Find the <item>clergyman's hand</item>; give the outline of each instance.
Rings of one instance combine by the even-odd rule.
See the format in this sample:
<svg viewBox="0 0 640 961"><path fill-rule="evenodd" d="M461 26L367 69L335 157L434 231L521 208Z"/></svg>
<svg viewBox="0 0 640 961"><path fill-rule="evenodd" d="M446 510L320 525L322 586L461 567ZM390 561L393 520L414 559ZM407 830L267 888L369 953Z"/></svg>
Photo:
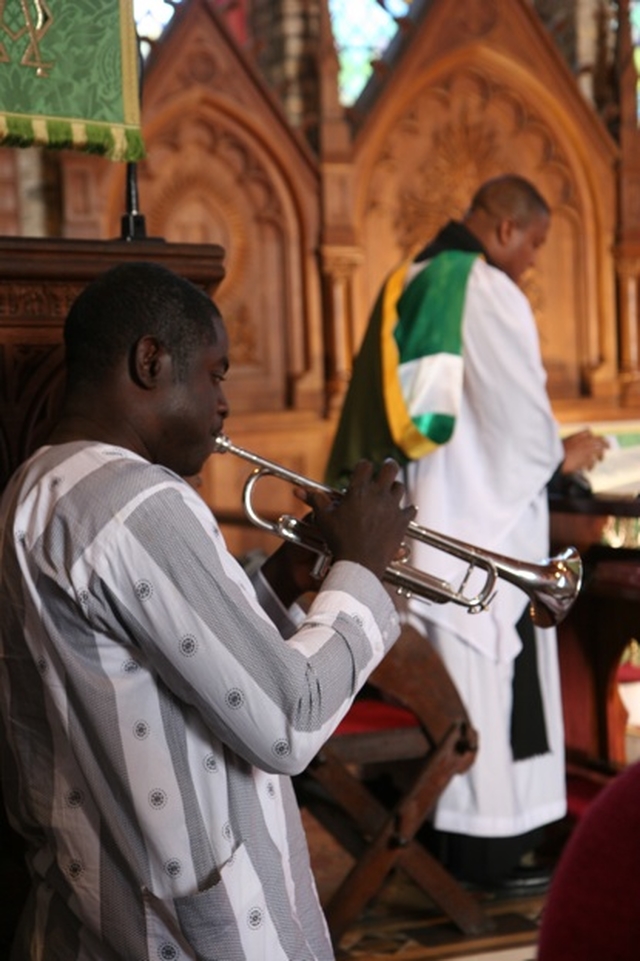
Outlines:
<svg viewBox="0 0 640 961"><path fill-rule="evenodd" d="M565 456L563 461L561 471L564 475L591 469L603 458L610 444L605 437L594 434L591 430L587 429L566 437L563 442Z"/></svg>

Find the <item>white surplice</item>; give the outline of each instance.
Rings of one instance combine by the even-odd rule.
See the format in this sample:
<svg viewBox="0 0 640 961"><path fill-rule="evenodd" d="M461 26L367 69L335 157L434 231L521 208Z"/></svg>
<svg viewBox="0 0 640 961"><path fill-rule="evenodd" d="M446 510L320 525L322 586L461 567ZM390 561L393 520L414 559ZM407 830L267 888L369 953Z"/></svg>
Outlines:
<svg viewBox="0 0 640 961"><path fill-rule="evenodd" d="M545 559L549 550L549 524L546 485L563 458L563 449L547 393L535 321L527 298L505 274L479 258L472 270L467 290L463 326L464 385L462 407L452 439L432 454L410 464L407 470L408 499L418 507L417 523L491 552L527 562ZM480 735L480 748L476 762L467 774L455 776L438 801L434 822L438 829L479 836L515 836L562 817L565 811L564 743L555 629L536 630L539 669L550 752L544 755L514 763L510 745L513 662L522 645L515 627L529 600L520 589L500 579L490 609L474 616L454 603L438 605L414 599L409 603L411 620L438 648ZM439 551L418 543L413 549L412 564L458 586L466 565ZM484 586L484 574L475 569L464 591L468 597Z"/></svg>

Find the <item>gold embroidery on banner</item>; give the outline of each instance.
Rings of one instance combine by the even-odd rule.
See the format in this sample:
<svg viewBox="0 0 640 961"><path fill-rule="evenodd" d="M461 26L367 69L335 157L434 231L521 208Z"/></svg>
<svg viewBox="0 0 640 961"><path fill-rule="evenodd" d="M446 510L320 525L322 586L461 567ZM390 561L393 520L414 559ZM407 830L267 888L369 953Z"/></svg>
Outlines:
<svg viewBox="0 0 640 961"><path fill-rule="evenodd" d="M21 65L34 68L38 77L47 77L55 62L45 62L41 56L39 44L54 20L46 0L20 0L22 15L22 21L14 3L9 0L0 0L0 35L5 34L14 44L28 34L29 42L20 61ZM0 62L10 63L11 59L6 45L0 39ZM12 10L8 9L11 4Z"/></svg>

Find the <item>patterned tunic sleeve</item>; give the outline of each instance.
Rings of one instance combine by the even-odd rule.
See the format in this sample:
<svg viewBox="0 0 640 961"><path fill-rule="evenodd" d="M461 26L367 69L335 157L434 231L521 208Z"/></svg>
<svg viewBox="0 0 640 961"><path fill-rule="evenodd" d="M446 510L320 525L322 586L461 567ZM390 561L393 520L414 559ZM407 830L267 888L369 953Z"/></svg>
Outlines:
<svg viewBox="0 0 640 961"><path fill-rule="evenodd" d="M50 633L60 635L56 648L64 664L66 682L80 698L94 696L96 684L110 686L118 698L117 680L122 660L130 656L200 718L205 727L246 761L268 771L292 774L302 771L348 709L358 689L398 635L397 620L387 592L368 570L347 562L336 563L302 624L287 642L258 602L252 584L227 550L217 524L205 504L185 483L162 469L125 457L114 457L91 467L67 462L67 478L60 478L55 507L34 543L31 558L37 590L51 616Z"/></svg>

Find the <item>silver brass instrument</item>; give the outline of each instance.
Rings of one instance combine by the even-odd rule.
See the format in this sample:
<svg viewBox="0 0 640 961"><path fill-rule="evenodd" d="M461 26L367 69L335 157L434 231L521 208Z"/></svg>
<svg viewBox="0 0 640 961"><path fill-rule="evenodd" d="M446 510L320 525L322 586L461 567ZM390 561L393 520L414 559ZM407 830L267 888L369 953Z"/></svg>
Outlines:
<svg viewBox="0 0 640 961"><path fill-rule="evenodd" d="M550 627L561 622L577 597L582 584L583 568L579 552L571 546L555 556L537 563L527 563L483 550L410 522L407 529L407 536L464 561L468 566L459 588L408 564L406 557L391 562L384 575L384 581L396 587L399 593L419 597L435 603L453 603L466 607L470 613L479 613L488 607L495 593L497 581L501 578L522 590L529 597L532 620L540 627ZM255 511L252 501L253 490L260 479L272 476L309 491L341 497L341 492L299 474L235 445L224 434L216 437L216 449L220 452L231 452L256 466L244 485L243 504L247 517L259 528L296 543L317 553L325 570L330 562L330 552L317 530L305 521L290 515L282 515L276 521L267 520ZM474 568L484 572L485 582L477 594L467 597L464 589Z"/></svg>

